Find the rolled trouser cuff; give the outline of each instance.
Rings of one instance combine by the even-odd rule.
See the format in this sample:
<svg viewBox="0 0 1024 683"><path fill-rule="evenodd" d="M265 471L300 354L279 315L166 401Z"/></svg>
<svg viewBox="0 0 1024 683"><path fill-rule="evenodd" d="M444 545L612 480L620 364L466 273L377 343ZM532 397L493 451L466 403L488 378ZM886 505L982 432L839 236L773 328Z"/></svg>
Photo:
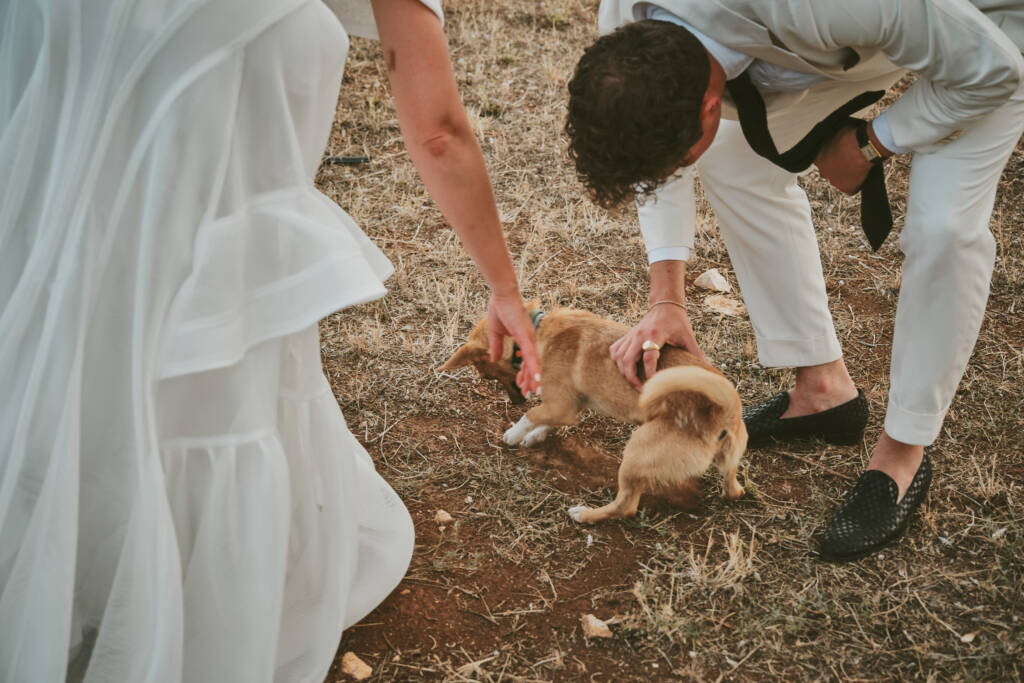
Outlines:
<svg viewBox="0 0 1024 683"><path fill-rule="evenodd" d="M896 406L890 395L890 399L886 414L884 426L885 431L893 440L912 445L929 446L937 439L947 411L935 414L922 414L909 411Z"/></svg>
<svg viewBox="0 0 1024 683"><path fill-rule="evenodd" d="M757 344L759 362L766 367L805 367L830 363L842 357L842 349L837 337L833 331L822 336L805 339L769 339L755 333Z"/></svg>

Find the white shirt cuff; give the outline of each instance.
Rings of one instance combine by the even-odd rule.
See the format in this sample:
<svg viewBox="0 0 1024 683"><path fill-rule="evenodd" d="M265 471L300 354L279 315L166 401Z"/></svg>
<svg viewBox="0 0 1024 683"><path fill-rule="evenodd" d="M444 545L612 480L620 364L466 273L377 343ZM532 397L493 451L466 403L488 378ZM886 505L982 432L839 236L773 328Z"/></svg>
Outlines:
<svg viewBox="0 0 1024 683"><path fill-rule="evenodd" d="M648 253L648 257L649 265L659 261L671 260L688 261L691 253L691 249L684 246L673 246L669 247L662 247L651 249Z"/></svg>
<svg viewBox="0 0 1024 683"><path fill-rule="evenodd" d="M885 114L887 113L883 112L873 120L871 124L872 130L880 143L888 150L896 154L900 154L909 153L909 149L897 146L893 139L892 133Z"/></svg>

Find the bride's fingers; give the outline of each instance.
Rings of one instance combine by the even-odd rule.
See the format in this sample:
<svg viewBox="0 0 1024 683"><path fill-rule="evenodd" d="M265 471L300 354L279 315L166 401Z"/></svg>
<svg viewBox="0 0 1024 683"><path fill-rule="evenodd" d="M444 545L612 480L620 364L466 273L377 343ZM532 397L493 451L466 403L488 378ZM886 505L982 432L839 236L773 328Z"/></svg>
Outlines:
<svg viewBox="0 0 1024 683"><path fill-rule="evenodd" d="M498 362L501 358L503 354L504 344L504 334L493 325L491 325L489 334L490 348L490 358L491 362Z"/></svg>
<svg viewBox="0 0 1024 683"><path fill-rule="evenodd" d="M524 357L523 364L517 376L517 384L525 395L530 393L541 394L541 376L539 370L539 362Z"/></svg>
<svg viewBox="0 0 1024 683"><path fill-rule="evenodd" d="M516 378L517 384L524 393L538 393L541 385L541 364L538 351L535 347L525 336L520 344L520 348L522 355L522 364Z"/></svg>

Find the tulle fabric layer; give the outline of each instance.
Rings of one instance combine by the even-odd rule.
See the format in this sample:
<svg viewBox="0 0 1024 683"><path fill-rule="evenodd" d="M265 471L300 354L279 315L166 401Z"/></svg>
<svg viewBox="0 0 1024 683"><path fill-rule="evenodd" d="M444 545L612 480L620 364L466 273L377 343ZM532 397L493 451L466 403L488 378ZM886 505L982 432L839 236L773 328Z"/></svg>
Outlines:
<svg viewBox="0 0 1024 683"><path fill-rule="evenodd" d="M317 191L306 187L261 195L234 214L203 226L198 233L191 271L172 305L161 376L170 377L235 363L251 344L296 331L340 308L380 298L386 291L382 282L392 271L391 264L344 211Z"/></svg>
<svg viewBox="0 0 1024 683"><path fill-rule="evenodd" d="M317 331L313 328L253 346L240 362L225 368L163 380L158 393L163 439L160 450L181 561L184 608L184 681L265 680L269 671L276 671L275 680L322 680L337 646L341 630L362 618L394 588L407 568L413 545L412 522L401 501L375 470L367 453L350 433L321 369ZM204 414L196 416L193 406L201 395Z"/></svg>
<svg viewBox="0 0 1024 683"><path fill-rule="evenodd" d="M0 681L314 681L329 665L340 629L383 597L412 546L407 513L373 473L369 459L348 432L320 373L313 325L327 312L380 295L390 266L347 217L311 186L334 113L348 39L335 17L317 0L18 0L0 4L0 657ZM388 567L369 579L363 568L375 556ZM305 357L303 374L290 368L291 354Z"/></svg>

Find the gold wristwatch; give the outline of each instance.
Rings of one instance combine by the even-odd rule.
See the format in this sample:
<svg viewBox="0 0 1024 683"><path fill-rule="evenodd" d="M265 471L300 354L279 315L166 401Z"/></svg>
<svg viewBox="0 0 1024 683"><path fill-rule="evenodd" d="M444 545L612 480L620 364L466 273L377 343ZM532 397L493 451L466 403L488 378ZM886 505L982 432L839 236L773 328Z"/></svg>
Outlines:
<svg viewBox="0 0 1024 683"><path fill-rule="evenodd" d="M858 146L867 161L874 163L881 163L885 158L875 145L873 144L868 135L867 130L869 122L863 119L855 128L855 138Z"/></svg>

